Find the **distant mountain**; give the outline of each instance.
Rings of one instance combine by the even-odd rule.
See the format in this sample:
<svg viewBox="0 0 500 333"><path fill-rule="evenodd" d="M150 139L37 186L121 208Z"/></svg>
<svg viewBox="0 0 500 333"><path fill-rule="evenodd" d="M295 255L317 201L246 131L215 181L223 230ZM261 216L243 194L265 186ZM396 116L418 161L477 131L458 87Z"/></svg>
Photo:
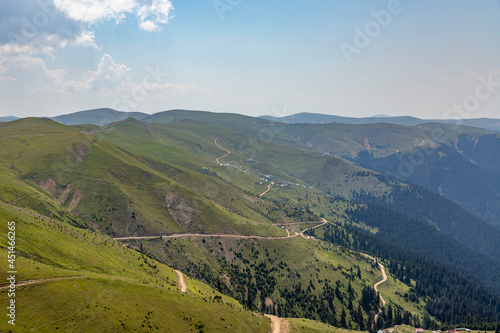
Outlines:
<svg viewBox="0 0 500 333"><path fill-rule="evenodd" d="M0 123L3 122L7 122L12 121L20 118L16 117L10 116L5 116L7 117L0 117Z"/></svg>
<svg viewBox="0 0 500 333"><path fill-rule="evenodd" d="M461 124L483 128L498 132L500 132L500 120L498 119L484 118L480 118L476 119L467 119L463 120L451 121L448 123L452 123L460 125Z"/></svg>
<svg viewBox="0 0 500 333"><path fill-rule="evenodd" d="M376 115L372 117L357 118L313 113L300 113L284 117L275 117L266 115L256 118L233 113L216 113L204 111L185 110L177 109L159 112L152 115L140 112L127 112L119 111L108 108L102 108L76 112L49 118L62 124L69 125L80 125L87 124L103 126L107 124L124 120L128 118L133 118L145 122L168 123L174 123L185 120L193 120L211 123L217 125L227 127L231 122L234 127L238 122L243 123L249 123L246 121L252 119L251 123L280 122L291 124L326 124L330 123L351 124L366 124L387 123L406 126L414 126L425 123L434 122L446 124L472 126L500 132L500 119L494 119L486 118L455 120L431 119L421 119L409 116L400 116ZM0 117L0 122L11 121L17 119L16 117Z"/></svg>
<svg viewBox="0 0 500 333"><path fill-rule="evenodd" d="M355 124L387 123L409 126L413 126L425 122L425 121L414 117L406 116L401 117L381 116L358 118L312 113L299 113L292 115L283 117L261 116L261 118L273 121L278 121L286 123L302 123L325 124L330 123Z"/></svg>
<svg viewBox="0 0 500 333"><path fill-rule="evenodd" d="M465 125L483 128L495 131L500 131L500 120L487 118L452 120L444 119L420 119L415 117L405 116L401 116L395 117L383 115L378 115L371 117L358 118L312 113L300 113L283 117L276 117L264 115L259 117L268 120L294 124L295 123L325 124L330 123L355 124L363 124L386 123L408 126L413 126L429 122L433 122L456 125Z"/></svg>
<svg viewBox="0 0 500 333"><path fill-rule="evenodd" d="M357 125L347 124L332 123L328 124L290 124L285 126L281 133L290 135L309 147L331 155L339 156L354 161L363 167L420 185L453 201L470 212L486 220L500 229L500 200L498 194L500 190L500 134L491 131L470 126L456 126L447 124L429 123L412 126L404 126L386 123Z"/></svg>
<svg viewBox="0 0 500 333"><path fill-rule="evenodd" d="M128 118L132 118L140 120L150 115L149 114L138 112L127 112L117 111L112 109L106 108L99 109L95 109L82 111L50 118L55 121L65 125L79 125L86 124L97 125L102 126L107 124L124 120Z"/></svg>

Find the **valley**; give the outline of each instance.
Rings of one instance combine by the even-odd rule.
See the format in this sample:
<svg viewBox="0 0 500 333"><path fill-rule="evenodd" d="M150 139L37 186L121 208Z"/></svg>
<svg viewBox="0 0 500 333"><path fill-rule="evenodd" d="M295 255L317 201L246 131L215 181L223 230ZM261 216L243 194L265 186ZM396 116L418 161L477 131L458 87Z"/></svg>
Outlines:
<svg viewBox="0 0 500 333"><path fill-rule="evenodd" d="M149 116L149 121L126 118L100 126L82 123L66 126L48 119L26 118L0 124L1 213L5 220L16 220L19 226L18 279L19 301L27 307L18 313L26 330L51 331L57 327L76 332L83 326L111 318L109 330L144 331L166 329L165 319L156 314L165 310L178 331L226 331L234 329L242 332L301 331L293 322L300 322L305 332L314 327L335 330L369 331L403 324L434 329L460 323L490 328L498 312L499 296L498 228L454 200L435 195L433 191L369 166L362 156L367 152L376 161L392 158L393 154L440 147L455 140L457 131L449 127L445 136L432 138L432 124L410 129L394 124L388 133L381 125L296 125L231 114L173 110ZM73 297L72 306L64 311L43 304L62 302ZM483 136L483 129L463 128L460 135ZM6 253L7 238L1 237L2 252ZM136 302L146 298L151 306ZM484 162L491 170L496 163ZM1 289L2 300L8 295ZM124 299L128 293L138 295Z"/></svg>

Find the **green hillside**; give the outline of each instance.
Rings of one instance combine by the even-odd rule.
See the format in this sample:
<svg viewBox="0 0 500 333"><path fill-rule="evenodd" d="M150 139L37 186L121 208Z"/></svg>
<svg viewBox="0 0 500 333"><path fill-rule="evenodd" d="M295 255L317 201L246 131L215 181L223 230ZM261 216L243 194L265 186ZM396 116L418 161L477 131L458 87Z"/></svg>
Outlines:
<svg viewBox="0 0 500 333"><path fill-rule="evenodd" d="M16 313L16 327L11 327L4 319L0 324L0 330L18 332L34 331L41 332L53 332L57 330L68 332L92 331L97 332L112 331L167 332L172 330L190 333L192 329L204 327L205 331L220 332L232 327L245 332L266 331L269 326L269 320L244 310L233 300L206 287L200 288L199 283L187 278L189 294L182 294L177 288L177 278L174 270L127 247L93 230L71 226L67 221L50 218L0 202L1 253L5 258L7 254L7 221L16 221L16 257L17 283L15 299L18 305ZM3 305L9 302L8 289L2 287L0 296ZM6 260L3 260L0 276L4 282L7 276ZM25 286L22 281L30 281Z"/></svg>
<svg viewBox="0 0 500 333"><path fill-rule="evenodd" d="M398 313L390 322L418 325L425 316L431 316L435 322L449 323L469 320L466 313L457 310L456 318L446 318L448 302L468 302L481 312L480 321L486 321L494 312L498 299L473 279L479 278L495 289L494 267L466 246L447 247L443 244L460 239L454 232L465 226L465 218L458 224L443 220L443 216L462 215L455 205L421 188L416 189L384 175L358 166L351 161L323 152L308 138L286 133L302 126L277 128L271 122L250 117L178 110L159 114L149 122L127 119L102 126L88 125L65 126L48 119L27 118L0 125L0 200L9 208L41 215L25 229L30 231L24 251L30 261L23 264L33 276L62 278L44 281L43 285L76 285L94 295L99 287L111 290L106 303L92 303L94 310L112 308L112 302L122 299L124 290L154 295L156 288L170 289L177 296L177 277L170 266L197 280L188 280L188 295L235 308L244 318L251 311L283 317L304 318L334 326L362 331L371 328L381 303L372 286L382 277L379 266L359 252L378 256L386 266L389 278L379 287L389 308ZM437 296L450 290L451 280L434 288L428 268L442 272L440 264L463 270L457 277L460 287L469 284L475 293L465 293L461 301L455 293L447 299ZM199 321L220 327L228 321L196 311L187 312L181 319L194 331L203 329ZM120 326L140 322L148 329L159 327L152 315L155 301L171 307L165 300L152 300L144 318L135 317L126 322L119 312L113 312ZM395 127L384 134L382 128L368 128L382 141L405 131ZM364 149L357 141L364 132L352 130L350 139L344 139L349 149ZM96 314L89 314L78 308L74 322L100 321ZM416 148L414 138L403 138L395 144L410 151ZM413 208L432 199L431 209L418 216ZM424 124L411 135L431 134L433 125ZM269 319L256 315L255 324L269 328ZM314 126L302 132L312 137L329 131L314 130ZM451 141L455 132L451 131L435 145ZM414 238L426 237L425 249L420 249ZM320 323L304 322L302 329L320 327ZM196 300L189 300L179 308L196 307ZM344 128L335 138L339 143L347 133ZM476 302L476 295L489 300L488 305ZM481 221L470 220L470 229L479 226ZM85 251L76 250L85 242L91 242ZM68 232L80 245L67 240ZM179 303L189 296L180 292ZM107 254L90 259L97 251ZM380 150L386 152L393 148L383 146ZM462 259L472 254L473 261ZM75 277L70 271L83 272ZM118 238L122 245L108 238ZM438 247L445 255L441 260ZM445 207L440 212L432 207ZM134 268L135 259L141 269Z"/></svg>
<svg viewBox="0 0 500 333"><path fill-rule="evenodd" d="M66 125L78 125L89 124L102 126L111 123L123 120L128 118L141 119L148 117L149 115L144 113L136 112L122 112L107 108L103 108L97 109L83 111L52 117L51 119L59 123Z"/></svg>
<svg viewBox="0 0 500 333"><path fill-rule="evenodd" d="M132 154L118 146L47 120L43 120L36 129L44 133L35 135L13 134L0 138L0 143L9 148L1 152L6 156L2 160L5 172L11 175L12 179L20 178L24 179L23 187L30 186L35 191L41 191L59 200L60 204L108 234L121 235L159 234L185 231L198 232L219 232L232 233L243 232L259 234L259 230L254 222L261 221L264 232L269 233L269 223L257 212L251 212L247 209L242 212L232 212L204 197L187 187L193 184L211 184L214 177L197 172L192 172L179 166ZM33 120L21 120L10 124L9 133L24 133ZM14 194L8 190L1 192L4 200L10 202ZM245 212L255 215L252 220L245 216ZM174 179L182 181L182 185ZM221 187L226 186L219 181Z"/></svg>

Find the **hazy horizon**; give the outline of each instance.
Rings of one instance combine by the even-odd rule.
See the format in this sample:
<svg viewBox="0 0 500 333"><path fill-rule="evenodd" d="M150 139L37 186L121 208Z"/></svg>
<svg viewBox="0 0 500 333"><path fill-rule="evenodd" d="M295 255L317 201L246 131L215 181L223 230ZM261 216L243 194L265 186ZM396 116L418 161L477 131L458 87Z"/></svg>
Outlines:
<svg viewBox="0 0 500 333"><path fill-rule="evenodd" d="M426 120L457 120L476 119L485 118L496 119L500 119L500 117L492 117L462 118L458 117L454 118L421 118L409 115L393 115L379 114L367 116L358 116L354 115L350 116L312 112L299 112L291 114L285 113L273 115L269 114L251 115L235 112L227 111L205 110L196 110L181 108L177 108L175 109L171 109L153 112L133 111L124 111L112 109L112 110L120 112L137 113L141 113L149 115L176 110L180 110L200 112L222 113L233 114L237 114L254 117L258 117L269 116L279 118L301 114L305 113L312 114L350 118L387 118L408 117L412 117L421 119ZM18 117L20 116L10 115L0 116L0 117L13 117L22 119L23 118L30 117L51 118L59 116L69 115L80 112L90 111L102 109L110 109L112 108L103 107L99 108L85 110L81 110L70 112L57 114L52 116L42 115L29 115Z"/></svg>

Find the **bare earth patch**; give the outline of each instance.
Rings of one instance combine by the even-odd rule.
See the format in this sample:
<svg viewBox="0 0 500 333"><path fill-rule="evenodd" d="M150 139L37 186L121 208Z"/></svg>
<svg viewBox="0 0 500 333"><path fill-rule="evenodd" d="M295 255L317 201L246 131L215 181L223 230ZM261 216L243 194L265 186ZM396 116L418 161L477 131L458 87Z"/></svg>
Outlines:
<svg viewBox="0 0 500 333"><path fill-rule="evenodd" d="M76 190L73 196L73 198L70 204L70 208L69 206L70 211L73 211L78 205L82 197L82 193L80 190Z"/></svg>

